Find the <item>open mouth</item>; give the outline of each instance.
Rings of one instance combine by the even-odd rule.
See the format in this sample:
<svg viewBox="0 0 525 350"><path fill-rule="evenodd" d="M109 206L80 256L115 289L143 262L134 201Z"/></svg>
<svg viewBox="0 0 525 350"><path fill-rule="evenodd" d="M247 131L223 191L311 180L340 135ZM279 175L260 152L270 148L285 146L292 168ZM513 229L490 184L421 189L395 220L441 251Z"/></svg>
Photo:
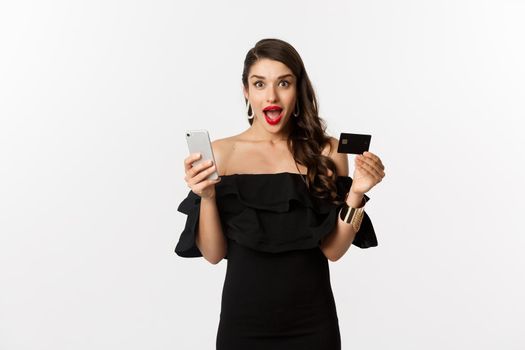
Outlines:
<svg viewBox="0 0 525 350"><path fill-rule="evenodd" d="M271 108L273 109L264 110L263 112L266 120L269 124L274 125L278 123L282 118L282 109L278 108Z"/></svg>

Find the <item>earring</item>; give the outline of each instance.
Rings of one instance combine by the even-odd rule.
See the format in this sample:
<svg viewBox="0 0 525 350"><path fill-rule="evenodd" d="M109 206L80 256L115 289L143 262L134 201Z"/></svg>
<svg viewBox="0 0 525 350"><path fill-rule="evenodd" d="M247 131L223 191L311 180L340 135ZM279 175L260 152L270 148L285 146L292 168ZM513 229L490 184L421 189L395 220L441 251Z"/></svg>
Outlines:
<svg viewBox="0 0 525 350"><path fill-rule="evenodd" d="M246 118L251 119L253 119L254 115L254 114L252 109L252 114L250 114L250 105L248 101L247 100L246 107L246 114L249 116Z"/></svg>
<svg viewBox="0 0 525 350"><path fill-rule="evenodd" d="M296 111L295 113L295 109L293 113L294 117L298 117L300 111L299 108L298 101L296 104L297 113Z"/></svg>

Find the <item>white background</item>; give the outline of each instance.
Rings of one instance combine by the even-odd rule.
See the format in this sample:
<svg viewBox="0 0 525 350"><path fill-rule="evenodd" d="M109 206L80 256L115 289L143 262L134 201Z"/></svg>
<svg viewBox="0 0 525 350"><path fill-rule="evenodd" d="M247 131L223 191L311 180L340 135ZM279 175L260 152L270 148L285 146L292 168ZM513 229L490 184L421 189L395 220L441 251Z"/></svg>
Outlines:
<svg viewBox="0 0 525 350"><path fill-rule="evenodd" d="M175 209L188 192L184 182L182 161L187 152L183 130L206 128L215 140L247 129L241 86L242 65L246 52L261 38L276 37L288 41L300 52L319 98L321 115L328 123L328 133L352 132L373 134L371 151L379 155L386 166L386 179L369 192L368 211L378 235L379 247L362 250L353 246L341 260L330 265L344 349L525 349L525 290L524 159L525 3L519 0L375 1L294 1L234 2L100 1L4 1L0 6L0 349L214 349L226 260L215 266L202 259L182 259L173 252L186 217Z"/></svg>

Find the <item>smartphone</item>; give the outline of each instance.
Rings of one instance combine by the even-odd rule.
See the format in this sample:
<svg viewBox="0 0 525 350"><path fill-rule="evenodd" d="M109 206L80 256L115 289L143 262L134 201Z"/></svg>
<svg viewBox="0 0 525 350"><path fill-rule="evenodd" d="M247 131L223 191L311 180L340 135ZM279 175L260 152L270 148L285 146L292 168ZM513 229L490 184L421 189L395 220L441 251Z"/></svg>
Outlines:
<svg viewBox="0 0 525 350"><path fill-rule="evenodd" d="M207 130L190 130L186 132L186 138L190 154L193 153L199 153L202 155L200 159L192 163L192 166L195 166L205 161L212 160L214 165L216 166L216 170L205 179L217 180L219 177L217 170L217 166L214 158L213 151L209 135Z"/></svg>
<svg viewBox="0 0 525 350"><path fill-rule="evenodd" d="M337 152L339 153L362 154L366 151L368 151L370 146L371 135L361 134L345 133L341 133Z"/></svg>

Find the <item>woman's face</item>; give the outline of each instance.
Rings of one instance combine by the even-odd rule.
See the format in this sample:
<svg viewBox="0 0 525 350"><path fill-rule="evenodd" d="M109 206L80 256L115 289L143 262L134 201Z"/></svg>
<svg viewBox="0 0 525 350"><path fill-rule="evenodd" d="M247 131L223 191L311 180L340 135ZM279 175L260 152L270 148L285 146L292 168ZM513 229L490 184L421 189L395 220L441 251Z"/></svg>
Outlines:
<svg viewBox="0 0 525 350"><path fill-rule="evenodd" d="M244 88L244 94L251 106L254 115L253 123L259 123L267 130L273 133L283 130L292 114L295 108L296 96L296 79L291 70L284 64L278 61L267 59L260 59L251 67L248 77L248 89ZM274 111L270 111L273 107Z"/></svg>

